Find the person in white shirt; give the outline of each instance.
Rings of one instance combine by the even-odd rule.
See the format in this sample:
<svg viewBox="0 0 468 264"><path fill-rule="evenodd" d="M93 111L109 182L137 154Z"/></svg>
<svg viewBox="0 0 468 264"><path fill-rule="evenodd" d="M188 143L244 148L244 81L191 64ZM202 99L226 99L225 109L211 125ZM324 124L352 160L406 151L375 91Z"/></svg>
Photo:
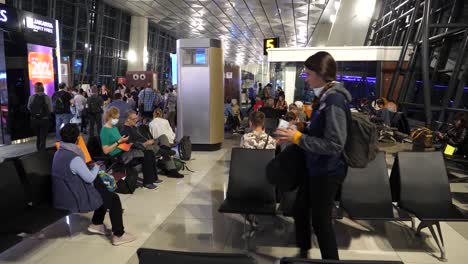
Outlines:
<svg viewBox="0 0 468 264"><path fill-rule="evenodd" d="M162 135L166 135L169 140L170 144L173 144L176 136L170 125L169 121L168 120L163 118L163 114L162 109L158 108L154 111L153 116L154 119L149 123L149 128L153 138L157 139L158 138Z"/></svg>

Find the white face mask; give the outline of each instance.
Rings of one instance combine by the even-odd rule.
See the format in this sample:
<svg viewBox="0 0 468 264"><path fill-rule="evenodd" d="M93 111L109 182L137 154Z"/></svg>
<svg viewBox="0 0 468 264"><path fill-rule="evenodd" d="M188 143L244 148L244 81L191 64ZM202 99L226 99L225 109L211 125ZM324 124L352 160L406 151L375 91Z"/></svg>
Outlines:
<svg viewBox="0 0 468 264"><path fill-rule="evenodd" d="M111 122L112 125L114 126L118 124L119 120L120 119L112 119Z"/></svg>
<svg viewBox="0 0 468 264"><path fill-rule="evenodd" d="M325 87L321 87L317 88L313 88L314 93L316 97L319 97L321 94L324 88Z"/></svg>

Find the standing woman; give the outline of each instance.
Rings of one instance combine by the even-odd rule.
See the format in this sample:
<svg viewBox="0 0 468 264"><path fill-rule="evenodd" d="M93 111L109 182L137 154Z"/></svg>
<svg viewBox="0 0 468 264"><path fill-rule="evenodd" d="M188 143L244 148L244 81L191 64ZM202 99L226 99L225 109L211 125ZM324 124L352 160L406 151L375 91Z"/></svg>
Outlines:
<svg viewBox="0 0 468 264"><path fill-rule="evenodd" d="M29 98L27 107L30 112L31 116L31 126L35 132L37 139L36 144L37 150L45 150L46 146L46 140L48 132L50 115L52 111L52 106L51 99L44 92L44 87L41 82L37 82L34 86L34 90L35 94L30 96Z"/></svg>
<svg viewBox="0 0 468 264"><path fill-rule="evenodd" d="M294 209L294 217L296 233L296 241L300 249L300 257L308 257L308 251L311 247L311 234L310 221L312 217L312 226L315 232L323 259L339 259L334 229L332 222L332 210L337 192L347 173L347 166L342 154L347 138L347 126L350 121L351 115L347 105L351 100L351 96L347 90L339 86L336 82L336 62L328 52L319 52L309 57L305 62L305 80L318 96L311 122L303 134L294 128L280 129L276 131L277 138L282 142L292 142L304 150L305 155L307 172L301 183Z"/></svg>

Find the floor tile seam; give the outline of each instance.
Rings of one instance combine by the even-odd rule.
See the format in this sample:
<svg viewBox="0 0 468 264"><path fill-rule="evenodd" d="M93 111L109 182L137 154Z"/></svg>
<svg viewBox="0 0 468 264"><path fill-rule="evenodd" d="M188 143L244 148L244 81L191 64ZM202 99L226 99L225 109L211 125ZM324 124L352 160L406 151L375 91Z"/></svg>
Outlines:
<svg viewBox="0 0 468 264"><path fill-rule="evenodd" d="M158 226L154 228L154 229L150 234L146 240L144 241L142 245L146 244L146 243L153 233L157 231L159 228L160 227L165 224L169 217L183 202L187 197L189 195L192 193L196 186L198 186L205 177L207 177L207 176L209 172L216 164L217 163L213 162L210 167L209 170L208 168L202 177L201 176L197 183L192 186L188 185L190 189L190 191L185 194L185 195L177 205L171 211L162 221ZM226 153L226 151L224 151L224 153L217 158L216 161L220 160ZM130 261L131 255L129 259L127 259L127 262Z"/></svg>

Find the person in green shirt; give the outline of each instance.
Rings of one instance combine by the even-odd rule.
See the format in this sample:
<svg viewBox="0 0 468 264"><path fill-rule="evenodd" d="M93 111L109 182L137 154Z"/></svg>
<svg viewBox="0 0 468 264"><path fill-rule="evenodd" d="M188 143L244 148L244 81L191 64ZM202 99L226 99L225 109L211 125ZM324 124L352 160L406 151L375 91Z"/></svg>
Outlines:
<svg viewBox="0 0 468 264"><path fill-rule="evenodd" d="M104 154L112 156L121 156L122 160L127 164L131 161L133 165L135 163L142 164L143 170L143 187L150 189L154 189L157 187L154 183L156 179L154 168L155 168L154 159L144 159L144 155L142 151L135 148L131 148L127 151L122 150L119 145L127 142L129 138L128 135L121 135L116 125L118 124L120 113L117 107L110 107L105 114L105 124L102 128L100 134L100 138ZM124 156L131 157L131 159L127 158Z"/></svg>

